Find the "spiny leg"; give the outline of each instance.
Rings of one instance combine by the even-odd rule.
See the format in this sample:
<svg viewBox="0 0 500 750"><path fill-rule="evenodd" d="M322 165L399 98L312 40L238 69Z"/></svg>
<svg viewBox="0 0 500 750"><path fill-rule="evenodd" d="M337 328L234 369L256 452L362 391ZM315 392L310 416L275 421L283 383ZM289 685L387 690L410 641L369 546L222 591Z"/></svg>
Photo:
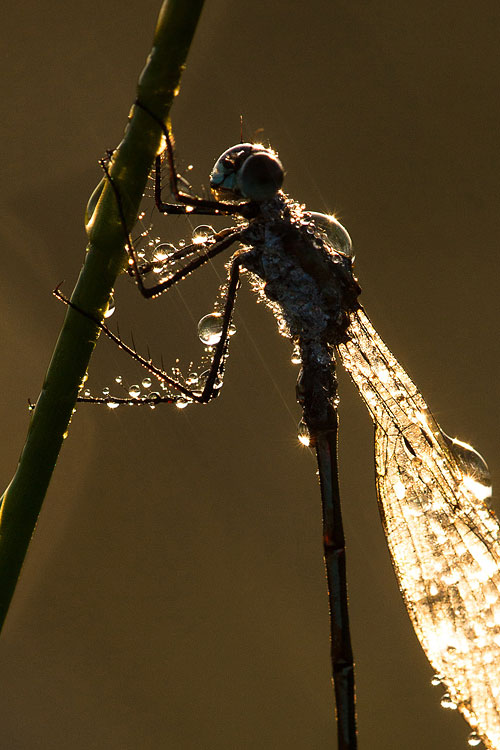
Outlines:
<svg viewBox="0 0 500 750"><path fill-rule="evenodd" d="M243 230L238 227L227 228L213 235L213 243L210 248L194 259L168 279L154 286L149 288L144 285L132 239L126 223L121 196L114 180L110 173L106 162L101 159L101 165L116 197L117 205L126 240L126 245L129 256L129 263L141 294L146 298L154 298L168 289L239 239ZM188 254L192 246L181 249L183 254Z"/></svg>
<svg viewBox="0 0 500 750"><path fill-rule="evenodd" d="M157 208L161 213L172 214L191 214L214 215L235 214L246 216L253 213L254 207L251 202L241 203L231 203L222 201L208 200L196 196L192 196L182 192L179 188L178 181L178 174L176 170L172 140L168 128L163 121L158 117L144 104L140 100L136 100L135 104L148 114L160 126L165 139L168 165L170 174L171 192L174 198L179 203L167 203L162 200L161 169L161 155L157 156L155 162L155 200Z"/></svg>
<svg viewBox="0 0 500 750"><path fill-rule="evenodd" d="M227 248L241 237L243 229L239 227L231 227L213 235L209 249L202 252L199 243L194 243L178 250L169 256L168 261L173 262L198 252L197 256L169 278L150 288L144 286L142 275L158 267L158 264L150 263L139 265L133 242L127 225L121 195L115 182L108 169L108 160L101 160L101 165L115 195L121 223L123 227L132 275L136 278L139 289L145 298L153 298L166 291L188 275ZM205 403L219 393L215 386L227 344L232 311L234 305L238 283L240 261L236 257L231 266L220 336L202 393L189 389L168 375L164 370L153 365L152 361L139 355L135 348L127 345L100 320L89 315L65 298L58 288L54 291L55 296L84 315L91 318L103 333L162 382L167 384L178 391L190 400ZM150 405L163 402L170 403L177 402L181 399L156 395L146 398L80 397L78 401L116 405L123 403L138 404L146 403Z"/></svg>
<svg viewBox="0 0 500 750"><path fill-rule="evenodd" d="M177 381L160 368L153 364L151 360L143 357L135 349L124 342L101 321L80 308L63 295L58 286L54 291L54 296L67 305L93 321L96 325L108 338L157 379L183 395L177 398L170 396L152 396L137 398L123 398L111 396L101 397L85 396L77 398L78 402L96 403L111 405L129 404L138 405L154 405L158 403L179 403L183 397L189 401L201 403L207 403L219 394L219 390L216 386L221 371L221 367L227 348L231 319L239 283L239 275L241 260L237 256L232 262L231 266L221 322L220 338L215 346L214 353L203 388L202 392L192 390Z"/></svg>
<svg viewBox="0 0 500 750"><path fill-rule="evenodd" d="M130 245L129 252L131 264L140 292L145 298L150 299L157 297L169 289L197 269L239 240L243 230L239 227L230 227L219 232L213 235L211 244L208 249L202 249L199 244L197 247L199 254L183 267L174 273L170 278L166 279L151 287L145 287L133 247ZM187 255L195 245L189 245L181 250ZM176 260L175 252L169 260Z"/></svg>

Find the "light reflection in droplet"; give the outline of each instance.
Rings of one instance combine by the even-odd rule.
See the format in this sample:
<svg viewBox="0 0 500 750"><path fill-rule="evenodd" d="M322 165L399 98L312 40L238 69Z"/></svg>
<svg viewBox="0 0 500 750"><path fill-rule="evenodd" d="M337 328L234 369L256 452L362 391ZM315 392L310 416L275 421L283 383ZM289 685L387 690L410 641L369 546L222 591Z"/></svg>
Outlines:
<svg viewBox="0 0 500 750"><path fill-rule="evenodd" d="M469 746L475 747L481 744L481 739L477 733L473 731L469 735L467 739L467 742Z"/></svg>
<svg viewBox="0 0 500 750"><path fill-rule="evenodd" d="M298 426L298 438L301 444L307 447L310 445L310 435L309 430L305 421L302 418Z"/></svg>
<svg viewBox="0 0 500 750"><path fill-rule="evenodd" d="M192 239L194 244L204 244L215 232L214 227L207 225L200 225L194 229Z"/></svg>
<svg viewBox="0 0 500 750"><path fill-rule="evenodd" d="M104 318L108 318L112 316L115 311L116 307L115 302L113 295L111 295L108 302L108 305L104 313Z"/></svg>
<svg viewBox="0 0 500 750"><path fill-rule="evenodd" d="M440 703L443 708L450 710L456 710L457 706L456 702L452 699L449 693L445 693L441 699Z"/></svg>
<svg viewBox="0 0 500 750"><path fill-rule="evenodd" d="M198 324L198 335L202 343L208 346L213 346L219 342L221 337L223 321L221 313L212 313L202 317Z"/></svg>

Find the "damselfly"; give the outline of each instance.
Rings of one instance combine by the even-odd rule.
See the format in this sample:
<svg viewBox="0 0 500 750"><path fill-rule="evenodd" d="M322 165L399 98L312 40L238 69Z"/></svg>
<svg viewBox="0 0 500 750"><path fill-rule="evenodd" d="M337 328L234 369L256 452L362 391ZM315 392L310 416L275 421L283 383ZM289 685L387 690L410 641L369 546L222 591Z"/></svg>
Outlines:
<svg viewBox="0 0 500 750"><path fill-rule="evenodd" d="M376 481L381 516L399 586L421 645L447 691L446 701L457 706L471 726L470 746L482 740L488 748L500 748L500 527L485 501L491 492L488 468L479 454L467 444L447 436L437 424L418 390L376 333L358 301L360 289L352 271L351 241L347 232L333 217L308 211L281 191L283 169L276 152L259 144L241 143L226 150L216 162L209 183L219 200L200 199L180 192L169 134L164 127L175 204L164 203L161 196L161 159L156 164L156 204L166 214L232 215L238 218L236 225L218 232L203 228L193 243L178 249L159 244L151 261L141 261L128 239L130 269L144 297L155 298L234 243L241 244L228 263L228 277L218 310L200 321L200 336L214 355L209 369L201 378L179 380L140 355L99 322L101 329L160 381L161 394L93 397L84 395L78 400L109 405L173 403L181 407L191 402L206 403L219 393L232 327L232 313L242 273L248 273L254 289L275 313L281 334L293 340L296 360L301 366L296 395L304 414L299 430L299 438L316 450L323 507L323 535L331 614L332 664L337 714L338 747L356 748L353 661L349 634L344 546L337 473L337 435L335 354L349 372L375 424ZM125 226L120 194L105 167ZM159 274L159 282L148 287L143 279L151 271Z"/></svg>

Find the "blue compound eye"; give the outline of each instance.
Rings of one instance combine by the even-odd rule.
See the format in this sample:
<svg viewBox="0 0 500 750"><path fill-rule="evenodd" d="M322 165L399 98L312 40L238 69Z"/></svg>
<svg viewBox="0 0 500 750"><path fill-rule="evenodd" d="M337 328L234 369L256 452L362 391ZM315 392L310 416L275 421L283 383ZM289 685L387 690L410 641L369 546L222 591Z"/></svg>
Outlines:
<svg viewBox="0 0 500 750"><path fill-rule="evenodd" d="M236 176L238 189L242 196L254 201L262 201L271 199L280 189L283 183L284 173L280 160L274 155L267 151L262 151L249 156L242 165Z"/></svg>

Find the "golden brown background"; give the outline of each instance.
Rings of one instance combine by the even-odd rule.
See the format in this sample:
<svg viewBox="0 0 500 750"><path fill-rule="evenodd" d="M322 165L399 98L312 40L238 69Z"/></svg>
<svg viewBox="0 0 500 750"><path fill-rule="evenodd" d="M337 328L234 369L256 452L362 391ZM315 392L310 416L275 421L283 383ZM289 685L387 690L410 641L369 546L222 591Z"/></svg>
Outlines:
<svg viewBox="0 0 500 750"><path fill-rule="evenodd" d="M125 750L335 748L330 681L327 608L320 544L320 505L313 459L296 441L295 366L269 312L244 288L238 300L237 326L221 398L205 408L140 410L79 408L59 461L0 643L0 744L3 750ZM487 458L499 486L499 175L500 6L496 0L472 2L391 0L286 2L207 0L173 113L180 167L193 162L195 179L202 183L218 154L239 139L239 114L244 115L244 137L262 137L278 149L287 170L285 189L314 210L335 211L353 235L364 304L377 329L418 384L445 430L473 443ZM49 294L61 279L70 292L84 255L83 208L100 175L97 159L120 139L153 32L159 0L10 4L3 26L1 366L2 485L12 476L28 425L27 396L36 397L65 310ZM349 380L341 375L341 460L353 637L357 665L360 747L366 750L464 748L468 730L461 717L438 706L442 689L429 686L431 671L412 632L391 570L376 507L370 419ZM127 278L118 282L116 316L123 333L167 361L200 357L194 322L211 308L218 280L208 267L166 300L143 302ZM91 367L90 386L103 387L119 372L135 383L143 376L104 340ZM165 240L190 234L185 219L163 219L161 232Z"/></svg>

